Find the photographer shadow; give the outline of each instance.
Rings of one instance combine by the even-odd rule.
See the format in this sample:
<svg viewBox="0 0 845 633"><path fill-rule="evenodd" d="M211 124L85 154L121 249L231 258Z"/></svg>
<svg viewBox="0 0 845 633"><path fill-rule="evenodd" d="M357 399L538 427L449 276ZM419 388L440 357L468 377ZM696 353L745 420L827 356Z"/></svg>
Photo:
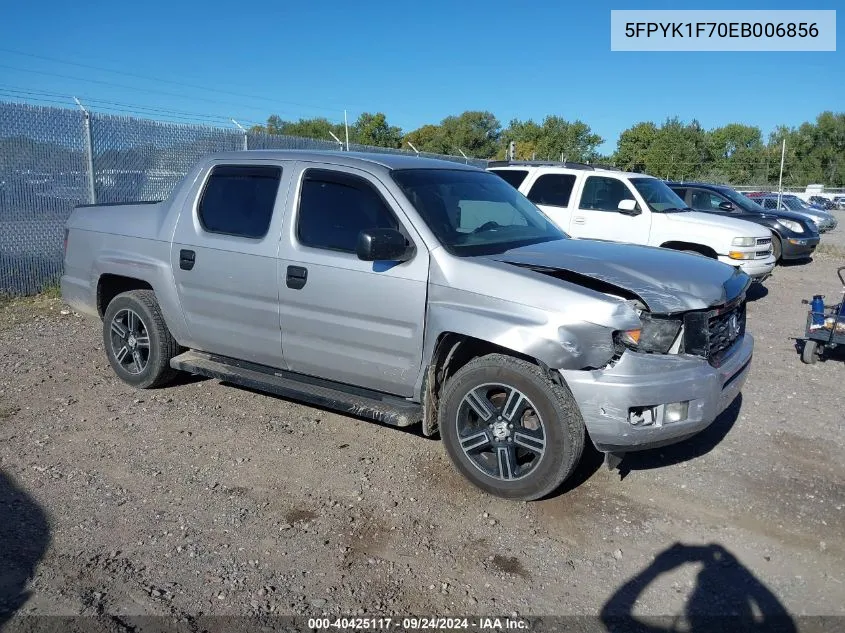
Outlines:
<svg viewBox="0 0 845 633"><path fill-rule="evenodd" d="M706 633L727 631L749 633L796 633L798 629L788 612L773 593L762 583L730 552L719 544L697 546L676 543L659 554L647 568L621 586L606 602L600 614L600 619L609 633L672 633L682 631L693 633ZM702 564L696 578L696 585L686 602L683 614L673 616L641 617L634 616L634 608L638 599L656 578L688 564Z"/></svg>
<svg viewBox="0 0 845 633"><path fill-rule="evenodd" d="M27 601L31 594L27 587L35 572L36 566L44 554L50 542L50 527L46 513L30 496L20 489L8 475L0 470L0 630Z"/></svg>

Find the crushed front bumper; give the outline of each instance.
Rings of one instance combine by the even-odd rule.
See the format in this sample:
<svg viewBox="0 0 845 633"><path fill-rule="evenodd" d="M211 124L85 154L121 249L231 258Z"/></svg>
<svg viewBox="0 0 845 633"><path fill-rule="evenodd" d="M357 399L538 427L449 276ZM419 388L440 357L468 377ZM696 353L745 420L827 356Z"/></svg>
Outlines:
<svg viewBox="0 0 845 633"><path fill-rule="evenodd" d="M719 367L713 367L705 359L689 355L669 355L647 354L626 351L612 367L594 371L559 370L578 403L587 429L593 442L599 450L607 452L627 452L646 449L678 442L701 431L711 424L719 414L727 408L740 392L749 372L754 343L752 336L746 333L735 345ZM666 405L688 402L687 417L670 423L665 415ZM637 413L644 408L653 410L654 420L652 424L637 422Z"/></svg>

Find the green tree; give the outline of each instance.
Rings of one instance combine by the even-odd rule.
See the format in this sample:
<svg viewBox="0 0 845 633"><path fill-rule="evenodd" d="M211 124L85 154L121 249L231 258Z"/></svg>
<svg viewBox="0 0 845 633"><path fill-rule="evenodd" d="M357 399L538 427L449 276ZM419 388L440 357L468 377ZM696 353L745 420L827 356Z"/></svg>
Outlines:
<svg viewBox="0 0 845 633"><path fill-rule="evenodd" d="M390 148L396 148L400 147L402 138L402 130L398 127L388 125L386 117L383 113L362 113L357 120L350 131L354 136L357 143L366 145Z"/></svg>
<svg viewBox="0 0 845 633"><path fill-rule="evenodd" d="M737 123L733 123L711 130L707 135L707 142L712 163L709 167L710 172L721 174L722 178L734 183L750 183L759 178L764 172L765 156L761 130L755 126L750 126Z"/></svg>
<svg viewBox="0 0 845 633"><path fill-rule="evenodd" d="M617 150L614 156L614 163L620 168L630 171L643 172L646 168L646 160L649 148L658 136L658 127L652 122L641 122L622 132L617 143Z"/></svg>

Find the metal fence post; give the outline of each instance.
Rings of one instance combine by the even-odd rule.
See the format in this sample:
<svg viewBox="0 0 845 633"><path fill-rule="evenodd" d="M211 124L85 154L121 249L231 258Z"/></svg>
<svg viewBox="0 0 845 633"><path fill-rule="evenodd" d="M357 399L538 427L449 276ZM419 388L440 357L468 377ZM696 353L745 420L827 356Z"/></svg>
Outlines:
<svg viewBox="0 0 845 633"><path fill-rule="evenodd" d="M235 120L231 119L234 124L240 129L243 135L243 150L246 151L249 149L248 144L248 131L240 124Z"/></svg>
<svg viewBox="0 0 845 633"><path fill-rule="evenodd" d="M90 114L82 105L78 99L74 97L75 101L83 113L83 124L85 152L88 176L89 200L90 204L96 204L96 194L94 170L92 131L91 118Z"/></svg>

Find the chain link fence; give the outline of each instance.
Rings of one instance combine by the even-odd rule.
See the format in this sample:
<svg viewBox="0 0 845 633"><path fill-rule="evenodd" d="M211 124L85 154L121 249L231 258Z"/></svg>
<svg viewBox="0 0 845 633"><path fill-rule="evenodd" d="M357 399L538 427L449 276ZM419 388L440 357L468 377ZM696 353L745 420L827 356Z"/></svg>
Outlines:
<svg viewBox="0 0 845 633"><path fill-rule="evenodd" d="M240 130L170 123L120 116L90 113L87 127L85 114L79 110L0 102L0 295L31 295L57 283L62 271L63 256L62 247L64 225L75 205L91 202L91 181L96 203L160 200L165 199L189 170L201 157L214 152L250 149L340 150L336 142L307 138L244 132ZM410 151L350 144L350 151L415 154ZM485 167L485 160L420 153L424 156ZM91 154L87 153L89 129ZM89 171L89 160L93 167L93 180Z"/></svg>

